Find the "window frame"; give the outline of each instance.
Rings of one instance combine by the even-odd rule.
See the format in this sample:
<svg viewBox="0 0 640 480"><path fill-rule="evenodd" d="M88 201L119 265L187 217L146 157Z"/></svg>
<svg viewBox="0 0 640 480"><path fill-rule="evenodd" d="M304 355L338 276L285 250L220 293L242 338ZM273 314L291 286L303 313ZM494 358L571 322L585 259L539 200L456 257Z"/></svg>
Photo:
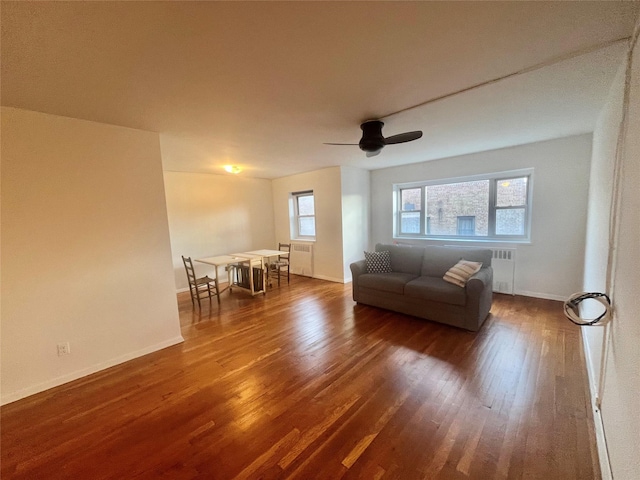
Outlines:
<svg viewBox="0 0 640 480"><path fill-rule="evenodd" d="M425 190L423 187L421 190L420 209L406 210L405 211L404 206L402 203L402 194L401 190L415 189L418 187L410 187L404 188L398 191L398 202L399 208L398 215L399 219L398 224L398 232L400 232L401 226L401 222L402 214L407 213L419 213L419 228L420 232L424 231L426 227L426 220L424 211L425 199ZM403 233L402 236L409 235L416 235L413 233Z"/></svg>
<svg viewBox="0 0 640 480"><path fill-rule="evenodd" d="M531 243L532 202L533 196L533 184L534 168L523 169L452 178L446 178L417 182L399 183L393 185L394 210L393 231L393 237L400 239L419 239L469 242L514 243ZM488 232L487 236L435 235L427 231L427 216L428 206L426 202L426 191L429 186L443 185L478 181L489 180L488 219ZM420 213L420 233L401 233L402 207L401 202L403 189L421 188L421 195L422 201L420 210L412 210ZM500 181L527 177L526 203L523 205L497 206L498 185ZM496 234L496 223L497 211L507 209L524 209L524 235L512 235Z"/></svg>
<svg viewBox="0 0 640 480"><path fill-rule="evenodd" d="M300 222L302 218L313 218L314 230L317 234L315 216L315 198L313 190L306 190L308 191L293 192L290 194L293 205L293 211L292 209L293 218L292 227L293 225L292 237L301 240L316 240L316 235L305 235L301 234L301 229ZM312 215L301 215L299 211L299 199L303 197L307 197L310 196L314 198L314 210Z"/></svg>

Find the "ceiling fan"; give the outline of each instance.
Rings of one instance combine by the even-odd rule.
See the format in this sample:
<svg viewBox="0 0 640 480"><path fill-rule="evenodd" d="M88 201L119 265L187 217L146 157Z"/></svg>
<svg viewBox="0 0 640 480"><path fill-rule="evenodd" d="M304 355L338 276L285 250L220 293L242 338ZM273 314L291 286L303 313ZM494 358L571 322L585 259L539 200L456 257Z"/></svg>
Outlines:
<svg viewBox="0 0 640 480"><path fill-rule="evenodd" d="M422 137L422 131L412 131L390 136L385 138L382 133L383 122L378 120L370 120L361 124L361 128L363 132L362 137L358 144L332 143L324 143L327 145L358 145L361 150L365 151L368 158L379 154L383 148L387 145L403 143L413 141Z"/></svg>

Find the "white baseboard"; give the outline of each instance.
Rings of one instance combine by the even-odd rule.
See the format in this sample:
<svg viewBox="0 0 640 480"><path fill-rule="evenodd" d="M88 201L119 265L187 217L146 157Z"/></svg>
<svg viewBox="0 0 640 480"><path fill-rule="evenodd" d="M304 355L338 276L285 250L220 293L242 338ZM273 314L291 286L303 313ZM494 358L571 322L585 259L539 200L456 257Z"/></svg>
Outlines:
<svg viewBox="0 0 640 480"><path fill-rule="evenodd" d="M519 295L532 297L545 299L561 301L565 301L567 297L554 294L550 294L546 293L536 292L520 290L516 290L514 293L515 295Z"/></svg>
<svg viewBox="0 0 640 480"><path fill-rule="evenodd" d="M159 350L184 342L183 336L178 336L133 352L128 353L101 363L95 364L90 366L49 380L2 396L0 400L0 405L4 405L43 391L50 389L108 368Z"/></svg>
<svg viewBox="0 0 640 480"><path fill-rule="evenodd" d="M590 346L584 334L581 334L581 338L585 357L585 361L587 368L590 396L590 403L592 408L597 449L601 473L602 480L612 480L613 478L608 453L601 410L598 404L598 383L593 370L592 364L589 360L591 356ZM583 329L588 327L580 327Z"/></svg>

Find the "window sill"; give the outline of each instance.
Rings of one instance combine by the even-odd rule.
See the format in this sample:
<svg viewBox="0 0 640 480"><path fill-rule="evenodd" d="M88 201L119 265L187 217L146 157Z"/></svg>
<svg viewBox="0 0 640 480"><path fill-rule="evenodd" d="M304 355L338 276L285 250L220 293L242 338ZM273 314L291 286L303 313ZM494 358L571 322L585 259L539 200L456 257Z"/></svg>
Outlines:
<svg viewBox="0 0 640 480"><path fill-rule="evenodd" d="M467 244L471 243L490 244L498 244L502 245L507 244L530 245L533 242L529 239L473 239L449 237L426 237L394 236L392 240L401 242L409 240L412 241L437 242L449 244L454 243Z"/></svg>

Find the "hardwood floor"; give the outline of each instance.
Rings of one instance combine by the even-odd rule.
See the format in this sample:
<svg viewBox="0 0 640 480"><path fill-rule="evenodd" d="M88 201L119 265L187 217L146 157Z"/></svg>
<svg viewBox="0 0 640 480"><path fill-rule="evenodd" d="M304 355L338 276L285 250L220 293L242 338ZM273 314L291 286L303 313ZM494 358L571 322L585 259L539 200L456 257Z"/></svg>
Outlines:
<svg viewBox="0 0 640 480"><path fill-rule="evenodd" d="M56 479L204 478L209 479L256 478L340 479L581 479L600 478L579 329L564 319L559 302L496 294L490 318L477 334L353 303L349 286L292 275L291 284L269 290L268 295L251 298L240 293L223 294L222 303L203 306L203 313L193 312L188 293L178 296L185 342L8 405L1 408L1 478Z"/></svg>

